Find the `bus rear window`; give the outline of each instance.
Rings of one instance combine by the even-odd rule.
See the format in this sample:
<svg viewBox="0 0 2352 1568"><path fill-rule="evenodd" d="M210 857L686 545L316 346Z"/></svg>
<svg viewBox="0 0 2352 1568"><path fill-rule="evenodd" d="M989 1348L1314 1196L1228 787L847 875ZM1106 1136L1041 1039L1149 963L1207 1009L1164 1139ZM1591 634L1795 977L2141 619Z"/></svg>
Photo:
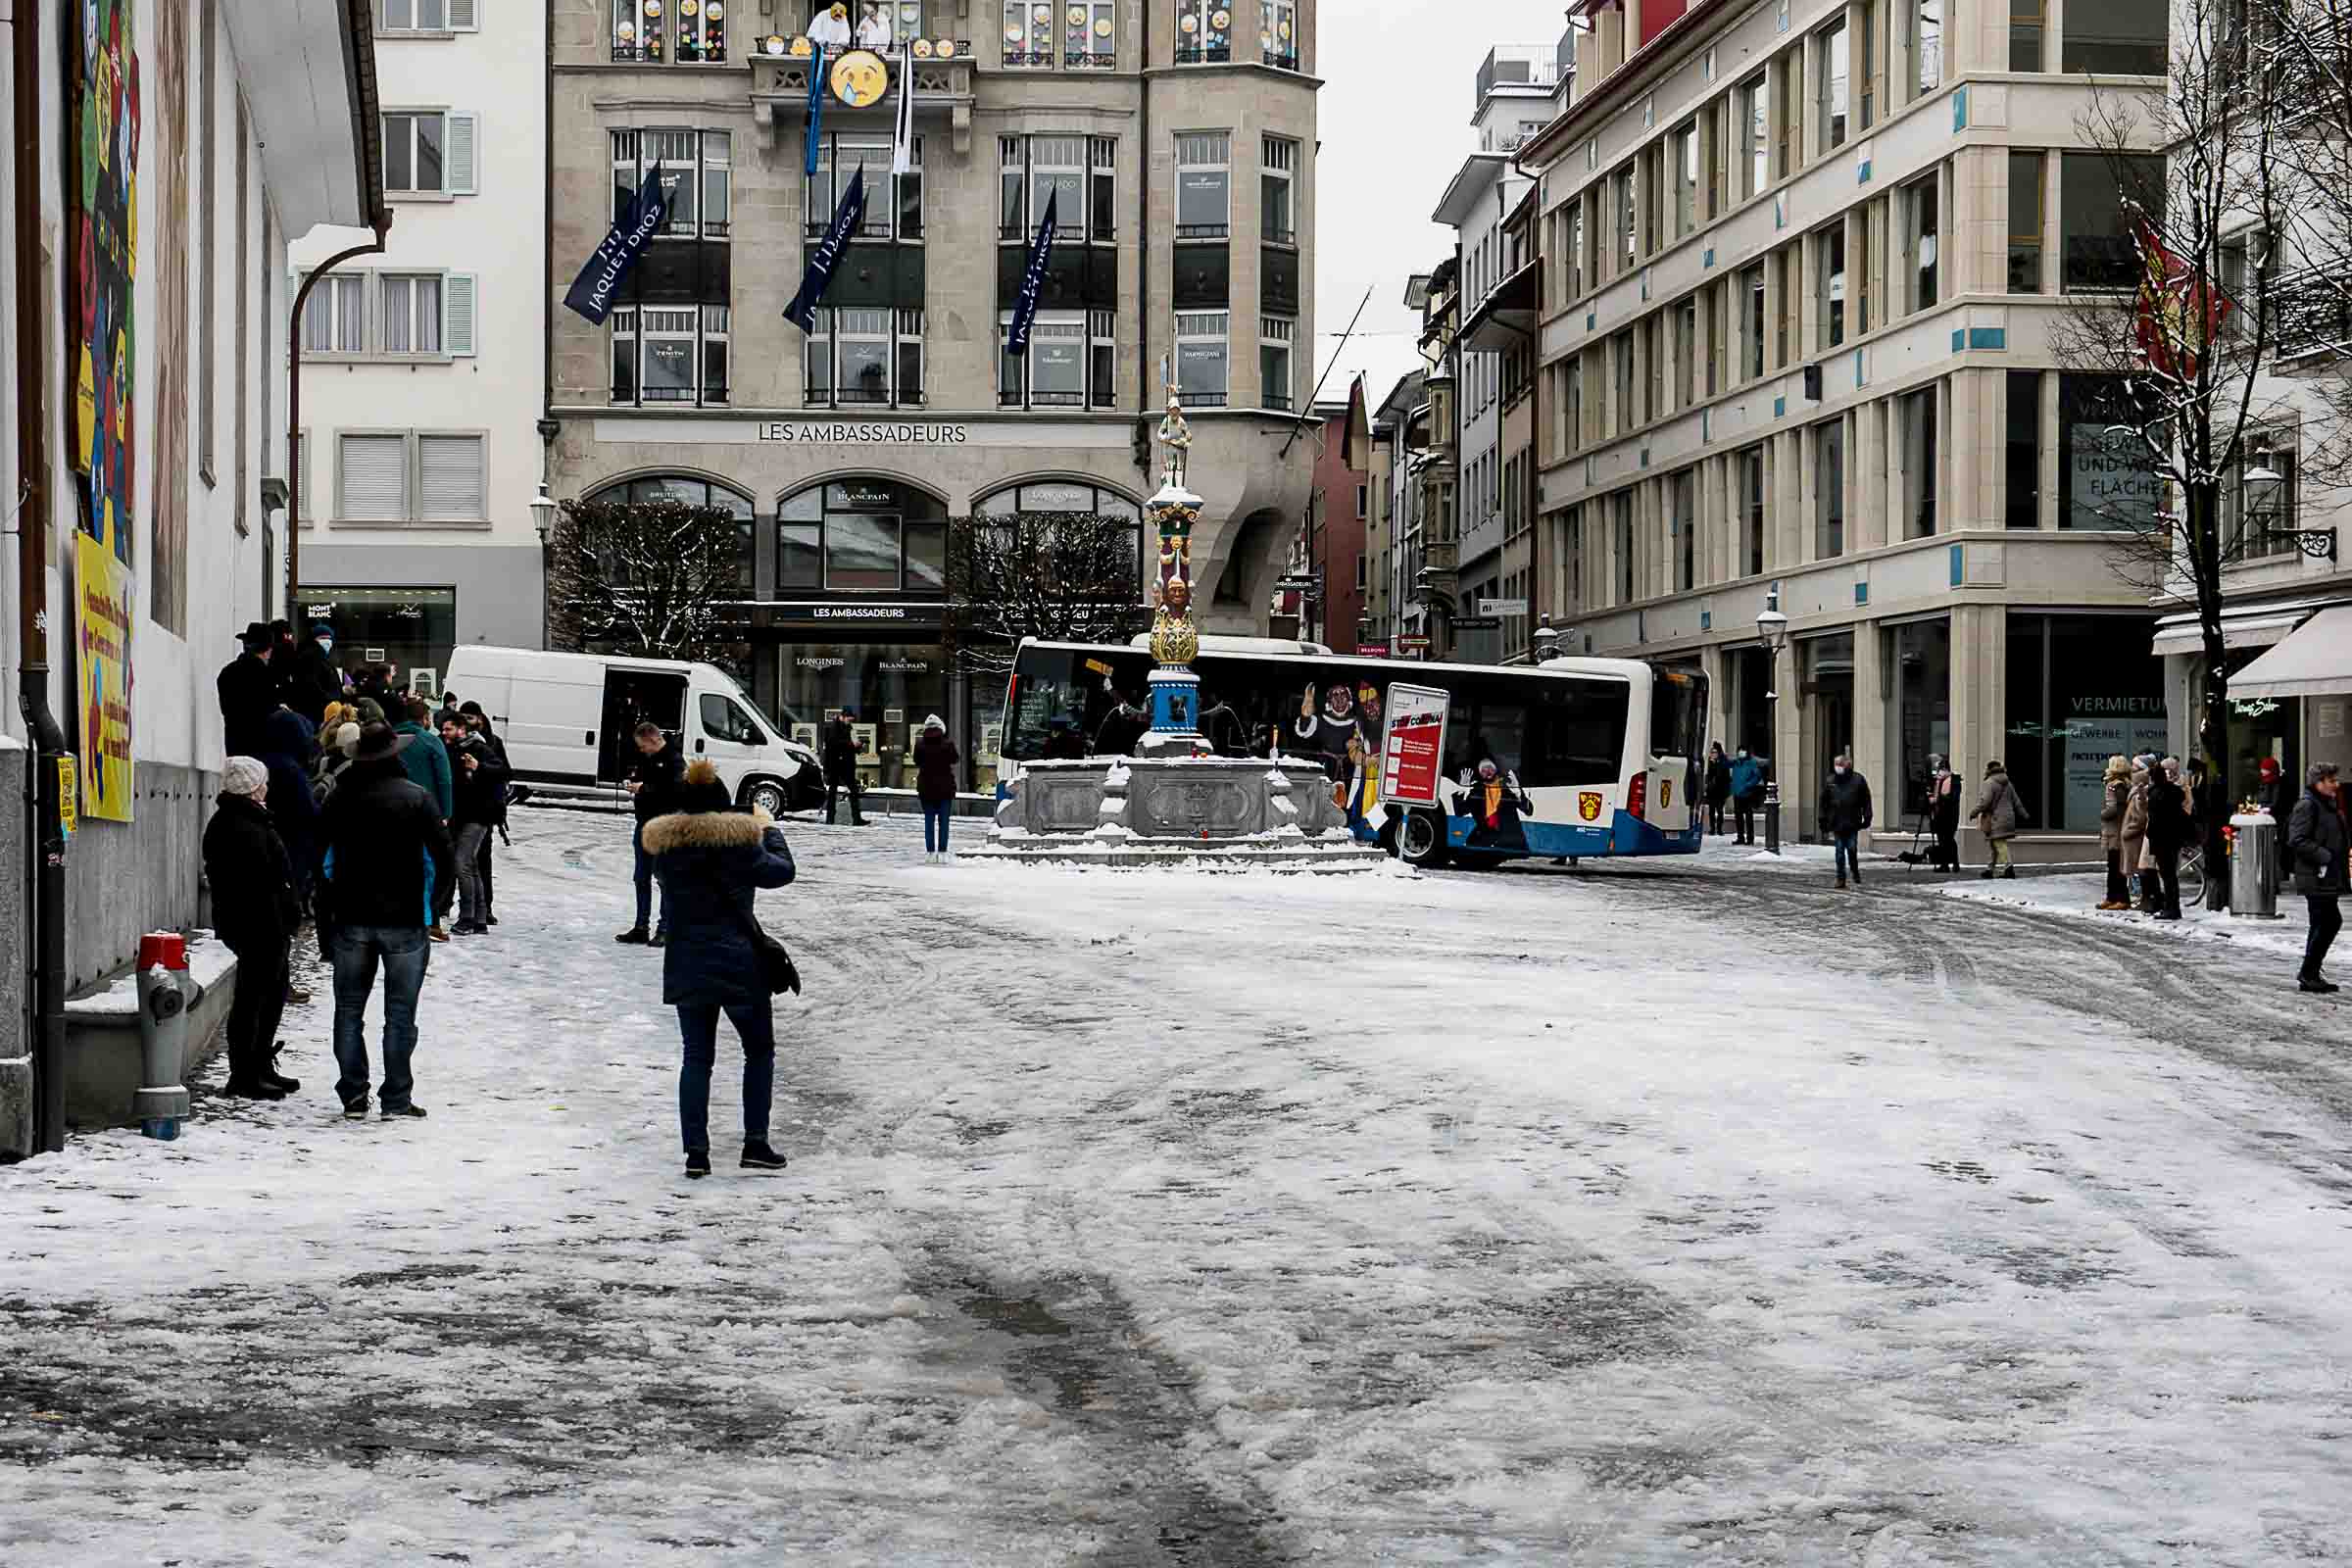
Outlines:
<svg viewBox="0 0 2352 1568"><path fill-rule="evenodd" d="M1701 753L1705 699L1705 679L1683 670L1657 669L1653 677L1649 749L1651 757L1695 758Z"/></svg>

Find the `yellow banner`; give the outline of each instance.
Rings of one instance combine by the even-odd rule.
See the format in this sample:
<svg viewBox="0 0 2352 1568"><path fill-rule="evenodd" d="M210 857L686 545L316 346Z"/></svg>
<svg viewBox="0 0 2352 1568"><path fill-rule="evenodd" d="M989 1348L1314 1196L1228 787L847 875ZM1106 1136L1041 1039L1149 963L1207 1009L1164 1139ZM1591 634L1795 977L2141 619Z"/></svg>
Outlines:
<svg viewBox="0 0 2352 1568"><path fill-rule="evenodd" d="M134 576L108 546L77 531L75 620L79 720L79 815L127 823L133 818L132 778L130 629L134 588Z"/></svg>

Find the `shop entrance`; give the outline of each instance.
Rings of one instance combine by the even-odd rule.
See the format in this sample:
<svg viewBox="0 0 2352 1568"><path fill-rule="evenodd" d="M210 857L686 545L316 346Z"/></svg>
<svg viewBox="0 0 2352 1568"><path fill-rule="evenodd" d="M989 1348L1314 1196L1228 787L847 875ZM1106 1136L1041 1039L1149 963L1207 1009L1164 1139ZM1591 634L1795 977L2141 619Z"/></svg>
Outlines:
<svg viewBox="0 0 2352 1568"><path fill-rule="evenodd" d="M1811 744L1806 755L1811 770L1803 781L1804 795L1799 802L1800 819L1810 821L1812 804L1832 772L1835 757L1850 753L1854 729L1854 635L1849 632L1810 639L1800 645L1804 669L1803 683Z"/></svg>

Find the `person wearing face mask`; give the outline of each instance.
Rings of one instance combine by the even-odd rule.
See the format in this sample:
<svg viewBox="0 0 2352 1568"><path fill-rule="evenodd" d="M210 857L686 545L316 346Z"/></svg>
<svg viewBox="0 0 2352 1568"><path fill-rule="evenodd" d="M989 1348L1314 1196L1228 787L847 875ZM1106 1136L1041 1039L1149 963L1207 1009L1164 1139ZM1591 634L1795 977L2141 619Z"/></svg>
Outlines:
<svg viewBox="0 0 2352 1568"><path fill-rule="evenodd" d="M1928 808L1928 822L1933 839L1932 867L1937 871L1956 872L1961 864L1956 836L1960 820L1961 783L1944 757L1932 756Z"/></svg>
<svg viewBox="0 0 2352 1568"><path fill-rule="evenodd" d="M1851 885L1858 890L1861 883L1858 861L1858 833L1873 826L1873 800L1867 779L1852 767L1850 758L1840 755L1834 760L1832 776L1824 783L1817 808L1823 830L1831 834L1837 850L1837 888L1844 889Z"/></svg>
<svg viewBox="0 0 2352 1568"><path fill-rule="evenodd" d="M1729 778L1731 797L1734 807L1737 843L1749 846L1755 843L1755 812L1765 791L1763 763L1742 746L1729 763Z"/></svg>

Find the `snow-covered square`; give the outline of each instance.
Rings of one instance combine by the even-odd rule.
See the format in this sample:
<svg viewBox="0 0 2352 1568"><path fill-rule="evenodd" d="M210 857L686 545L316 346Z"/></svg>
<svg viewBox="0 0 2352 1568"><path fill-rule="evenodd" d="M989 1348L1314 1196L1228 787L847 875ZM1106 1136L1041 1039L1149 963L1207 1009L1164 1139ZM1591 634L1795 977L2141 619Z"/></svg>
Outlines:
<svg viewBox="0 0 2352 1568"><path fill-rule="evenodd" d="M206 1097L177 1144L94 1134L0 1177L0 1562L33 1564L2272 1564L2352 1561L2352 1007L2297 994L2277 943L2188 939L2061 906L2089 882L1950 883L1886 865L1844 894L1811 856L1764 868L1743 849L1636 864L1350 878L923 864L915 824L788 825L802 875L760 905L808 981L779 1006L778 1177L734 1169L733 1036L721 1032L710 1182L682 1180L675 1119L676 1024L660 1003L661 954L612 943L629 910L627 821L596 813L520 811L498 874L498 931L433 951L413 1123L344 1122L332 1102L325 976L284 1028L301 1094L274 1106Z"/></svg>

